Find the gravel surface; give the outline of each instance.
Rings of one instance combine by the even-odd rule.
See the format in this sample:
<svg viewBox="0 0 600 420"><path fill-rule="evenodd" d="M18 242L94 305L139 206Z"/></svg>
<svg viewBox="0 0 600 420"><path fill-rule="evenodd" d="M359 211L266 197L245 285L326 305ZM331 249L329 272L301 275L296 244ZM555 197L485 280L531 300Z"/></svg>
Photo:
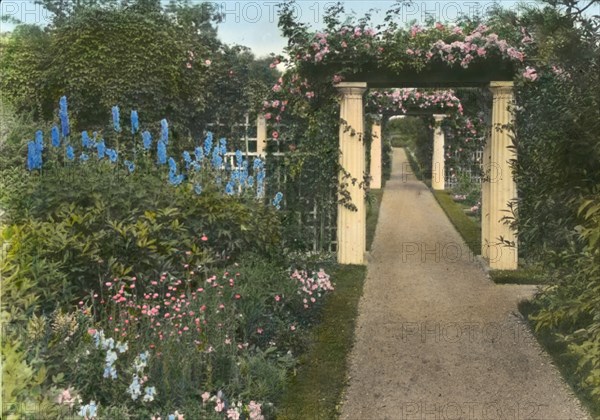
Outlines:
<svg viewBox="0 0 600 420"><path fill-rule="evenodd" d="M368 265L368 271L355 332L355 344L350 356L349 382L341 409L341 419L585 419L590 418L564 382L549 356L542 350L518 313L517 303L535 293L535 286L497 285L490 281L425 185L412 176L404 151L394 148L392 177L386 184L375 237Z"/></svg>

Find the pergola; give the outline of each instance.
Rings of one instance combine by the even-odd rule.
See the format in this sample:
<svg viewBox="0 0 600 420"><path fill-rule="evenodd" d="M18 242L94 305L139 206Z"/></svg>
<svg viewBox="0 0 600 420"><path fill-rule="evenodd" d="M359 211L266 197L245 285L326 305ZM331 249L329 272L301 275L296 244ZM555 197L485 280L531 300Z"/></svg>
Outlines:
<svg viewBox="0 0 600 420"><path fill-rule="evenodd" d="M514 69L506 63L487 63L475 65L466 69L438 66L418 72L412 71L393 73L380 69L354 75L351 79L336 85L341 97L339 118L354 130L339 126L340 165L354 177L360 180L366 171L365 145L360 134L364 132L364 111L363 96L368 88L388 88L409 87L432 88L470 87L489 88L493 96L491 136L487 139L483 154L482 211L482 245L481 254L492 269L512 270L518 268L517 236L503 220L509 209L509 203L516 199L517 191L509 161L516 159L507 127L513 123L512 111ZM347 185L356 209L349 209L340 204L338 208L337 230L338 262L344 264L365 264L366 242L366 206L359 183ZM433 189L443 189L444 176L444 141L442 129L436 128L434 135L433 167L436 174L432 183ZM381 124L374 124L371 155L374 160L371 165L372 187L381 187ZM445 116L439 114L434 116L438 121ZM505 246L510 242L515 246Z"/></svg>

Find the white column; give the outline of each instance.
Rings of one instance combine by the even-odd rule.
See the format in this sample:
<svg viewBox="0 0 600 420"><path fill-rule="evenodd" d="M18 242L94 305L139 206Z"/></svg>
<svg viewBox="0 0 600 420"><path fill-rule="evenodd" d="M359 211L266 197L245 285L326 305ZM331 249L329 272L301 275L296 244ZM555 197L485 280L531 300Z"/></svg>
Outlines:
<svg viewBox="0 0 600 420"><path fill-rule="evenodd" d="M513 123L512 106L513 108L513 82L491 82L490 87L493 97L491 141L490 147L491 165L489 212L489 228L490 246L488 254L490 268L495 269L513 270L518 268L517 236L515 232L509 228L502 219L509 214L508 202L512 202L516 204L517 190L510 165L510 160L515 159L514 149L509 148L511 144L510 130L505 127ZM513 242L514 246L505 246L500 240Z"/></svg>
<svg viewBox="0 0 600 420"><path fill-rule="evenodd" d="M370 171L371 181L370 186L374 189L380 189L382 186L382 126L381 120L373 121L372 131L372 135L370 153Z"/></svg>
<svg viewBox="0 0 600 420"><path fill-rule="evenodd" d="M257 154L264 157L267 144L267 126L265 116L260 114L257 117Z"/></svg>
<svg viewBox="0 0 600 420"><path fill-rule="evenodd" d="M435 126L433 144L432 169L432 175L431 184L433 189L438 190L445 190L445 148L444 150L445 137L441 125L441 124L446 115L437 114L433 116L435 120Z"/></svg>
<svg viewBox="0 0 600 420"><path fill-rule="evenodd" d="M340 183L346 185L345 190L349 193L354 209L348 209L343 204L338 205L337 230L337 259L340 264L364 264L366 248L366 218L365 191L361 186L365 173L365 145L363 140L364 122L363 96L368 84L361 82L344 82L338 84L337 87L341 95L340 112L341 123L339 133L340 158L339 162L344 171L340 174Z"/></svg>

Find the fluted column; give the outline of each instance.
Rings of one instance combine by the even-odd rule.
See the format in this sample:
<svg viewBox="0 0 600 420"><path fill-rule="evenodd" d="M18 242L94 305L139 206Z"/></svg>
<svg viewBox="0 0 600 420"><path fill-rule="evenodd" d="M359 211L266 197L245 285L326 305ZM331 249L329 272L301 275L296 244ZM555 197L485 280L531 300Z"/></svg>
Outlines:
<svg viewBox="0 0 600 420"><path fill-rule="evenodd" d="M257 154L264 157L267 144L267 126L265 116L260 114L257 117Z"/></svg>
<svg viewBox="0 0 600 420"><path fill-rule="evenodd" d="M341 123L339 132L340 164L343 170L340 176L340 182L347 185L346 190L350 195L355 210L348 209L342 203L338 206L337 229L337 259L340 264L365 264L364 256L366 249L366 209L364 196L365 192L361 186L365 172L365 145L362 136L364 130L363 113L363 96L368 84L361 82L345 82L336 85L341 95L340 112ZM351 179L355 179L354 184Z"/></svg>
<svg viewBox="0 0 600 420"><path fill-rule="evenodd" d="M435 126L433 144L432 169L432 175L431 184L433 189L438 190L445 190L445 152L444 147L445 139L441 124L446 115L440 114L435 114L433 116L435 120Z"/></svg>
<svg viewBox="0 0 600 420"><path fill-rule="evenodd" d="M491 164L491 140L488 134L483 151L482 160L482 170L483 178L481 184L482 191L481 192L481 254L489 263L490 229L490 187L492 179L496 176L495 171Z"/></svg>
<svg viewBox="0 0 600 420"><path fill-rule="evenodd" d="M510 160L517 158L511 148L510 130L506 128L513 123L512 107L514 106L513 82L490 82L490 89L493 95L491 142L490 146L491 164L491 170L489 204L489 228L490 246L488 254L490 268L495 269L513 270L518 267L517 236L504 222L502 218L510 214L508 203L512 202L516 204L517 190L510 165ZM514 246L509 247L502 244L500 240L512 242Z"/></svg>
<svg viewBox="0 0 600 420"><path fill-rule="evenodd" d="M380 189L382 186L382 126L381 120L373 121L372 130L372 135L370 153L370 171L371 181L370 186L374 189Z"/></svg>

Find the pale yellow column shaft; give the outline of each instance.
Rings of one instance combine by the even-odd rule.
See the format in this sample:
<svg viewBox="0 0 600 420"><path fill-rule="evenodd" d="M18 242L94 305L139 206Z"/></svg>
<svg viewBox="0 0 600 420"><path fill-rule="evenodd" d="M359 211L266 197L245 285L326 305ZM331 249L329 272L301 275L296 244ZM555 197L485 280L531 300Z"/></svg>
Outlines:
<svg viewBox="0 0 600 420"><path fill-rule="evenodd" d="M263 156L266 154L267 138L268 134L267 133L267 125L266 120L264 116L259 114L257 117L257 153L259 156Z"/></svg>
<svg viewBox="0 0 600 420"><path fill-rule="evenodd" d="M372 135L370 153L370 164L371 188L376 189L380 189L382 186L382 130L381 121L375 121L372 126Z"/></svg>
<svg viewBox="0 0 600 420"><path fill-rule="evenodd" d="M366 208L364 196L365 192L361 185L365 172L365 146L362 136L364 129L364 122L363 95L367 87L366 83L356 82L347 82L336 85L341 93L340 119L346 122L341 124L339 133L340 165L357 181L353 184L350 179L344 179L340 173L340 182L348 183L347 190L351 197L352 203L356 208L356 212L341 205L338 206L337 229L337 254L338 262L342 264L364 264L366 248Z"/></svg>
<svg viewBox="0 0 600 420"><path fill-rule="evenodd" d="M490 248L488 254L490 268L495 269L512 270L516 269L518 264L517 237L514 231L501 219L509 214L508 202L516 202L517 190L509 161L516 158L513 149L508 148L511 144L510 131L506 126L513 123L513 116L511 110L514 105L513 82L491 82L490 87L493 97L491 143L490 148L491 158L490 199L490 215L489 224ZM500 243L500 238L514 242L515 247L508 247Z"/></svg>
<svg viewBox="0 0 600 420"><path fill-rule="evenodd" d="M489 253L490 235L490 182L493 172L491 168L491 140L489 136L487 136L485 145L483 150L482 161L482 167L483 179L481 185L482 190L481 195L481 253L482 257L488 260Z"/></svg>
<svg viewBox="0 0 600 420"><path fill-rule="evenodd" d="M445 115L434 115L434 117L436 124L434 132L432 164L432 181L431 179L432 188L436 190L445 190L445 137L441 125L441 123L445 117Z"/></svg>

